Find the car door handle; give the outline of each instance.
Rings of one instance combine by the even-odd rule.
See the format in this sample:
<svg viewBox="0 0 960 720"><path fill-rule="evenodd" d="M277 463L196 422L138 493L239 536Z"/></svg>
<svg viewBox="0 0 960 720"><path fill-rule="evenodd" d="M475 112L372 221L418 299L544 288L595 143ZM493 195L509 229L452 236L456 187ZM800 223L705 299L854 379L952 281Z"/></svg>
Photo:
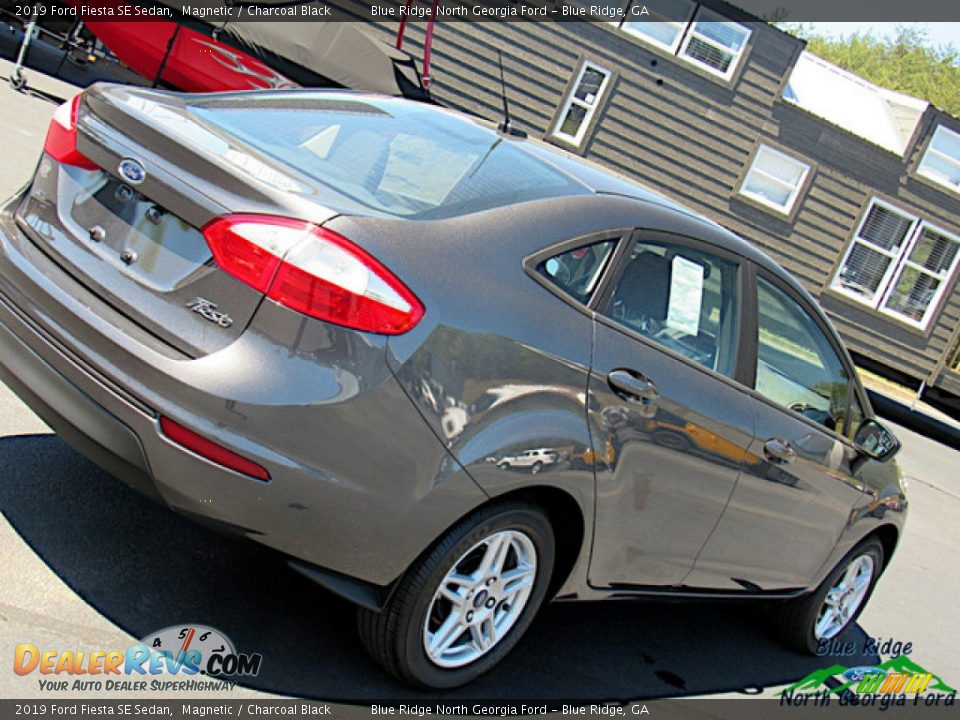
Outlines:
<svg viewBox="0 0 960 720"><path fill-rule="evenodd" d="M796 457L796 452L791 446L789 442L782 438L773 437L768 440L763 447L764 454L767 460L776 464L786 464L794 461Z"/></svg>
<svg viewBox="0 0 960 720"><path fill-rule="evenodd" d="M653 381L638 373L622 369L618 369L609 373L607 377L608 383L615 393L628 400L635 401L640 401L646 404L656 401L660 394L658 389Z"/></svg>

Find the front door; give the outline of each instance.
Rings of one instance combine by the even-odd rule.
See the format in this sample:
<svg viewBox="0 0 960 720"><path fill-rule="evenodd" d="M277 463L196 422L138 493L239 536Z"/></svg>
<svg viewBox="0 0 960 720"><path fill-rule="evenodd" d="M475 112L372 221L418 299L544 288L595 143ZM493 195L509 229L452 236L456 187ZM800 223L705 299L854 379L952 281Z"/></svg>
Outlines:
<svg viewBox="0 0 960 720"><path fill-rule="evenodd" d="M807 587L832 551L849 520L852 506L863 497L856 453L851 440L864 415L850 367L815 312L802 297L772 277L761 276L757 282L757 311L755 400L756 432L742 476L722 519L702 552L688 581L699 586L732 589L788 590Z"/></svg>

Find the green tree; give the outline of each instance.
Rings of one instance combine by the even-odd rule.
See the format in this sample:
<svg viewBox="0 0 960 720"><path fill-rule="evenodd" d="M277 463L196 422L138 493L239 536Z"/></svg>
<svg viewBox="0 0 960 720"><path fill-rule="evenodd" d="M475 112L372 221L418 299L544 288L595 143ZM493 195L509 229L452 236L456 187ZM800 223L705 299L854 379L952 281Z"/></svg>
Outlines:
<svg viewBox="0 0 960 720"><path fill-rule="evenodd" d="M809 26L777 23L782 29L808 41L809 52L883 87L923 99L956 115L960 115L960 52L955 45L934 46L927 32L919 28L899 27L893 36L879 38L870 33L857 33L839 38L826 37L815 33Z"/></svg>

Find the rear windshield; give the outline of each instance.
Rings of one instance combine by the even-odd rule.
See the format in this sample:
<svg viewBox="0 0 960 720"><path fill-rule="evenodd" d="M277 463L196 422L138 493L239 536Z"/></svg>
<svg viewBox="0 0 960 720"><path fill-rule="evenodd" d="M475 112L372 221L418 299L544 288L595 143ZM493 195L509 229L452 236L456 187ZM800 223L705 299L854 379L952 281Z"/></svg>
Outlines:
<svg viewBox="0 0 960 720"><path fill-rule="evenodd" d="M188 104L188 111L195 117L224 130L246 144L277 159L371 209L398 216L416 218L447 217L540 198L589 193L588 189L560 170L526 152L518 140L510 140L466 118L425 105L400 100L359 98L291 92L281 96L275 94L202 100Z"/></svg>

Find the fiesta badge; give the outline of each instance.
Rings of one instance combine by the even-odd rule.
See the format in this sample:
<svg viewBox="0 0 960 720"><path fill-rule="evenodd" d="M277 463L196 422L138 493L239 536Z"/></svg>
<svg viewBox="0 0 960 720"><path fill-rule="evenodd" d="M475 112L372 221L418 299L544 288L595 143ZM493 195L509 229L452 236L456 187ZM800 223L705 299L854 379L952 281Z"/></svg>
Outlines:
<svg viewBox="0 0 960 720"><path fill-rule="evenodd" d="M146 171L142 164L136 160L128 158L121 161L118 167L119 174L125 181L133 185L139 185L146 179Z"/></svg>

